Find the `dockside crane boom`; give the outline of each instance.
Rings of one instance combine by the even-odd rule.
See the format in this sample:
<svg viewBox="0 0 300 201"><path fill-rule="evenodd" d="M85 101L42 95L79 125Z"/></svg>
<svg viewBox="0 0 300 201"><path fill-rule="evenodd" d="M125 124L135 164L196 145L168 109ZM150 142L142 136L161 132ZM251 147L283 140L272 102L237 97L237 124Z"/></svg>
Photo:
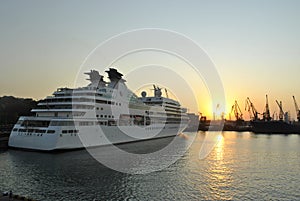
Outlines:
<svg viewBox="0 0 300 201"><path fill-rule="evenodd" d="M263 120L268 121L272 120L271 119L270 111L268 101L268 95L266 95L266 103L265 110L263 114Z"/></svg>
<svg viewBox="0 0 300 201"><path fill-rule="evenodd" d="M279 115L279 120L282 121L283 121L284 116L284 112L282 106L282 102L280 101L279 103L276 99L276 102L280 110Z"/></svg>
<svg viewBox="0 0 300 201"><path fill-rule="evenodd" d="M236 100L234 104L232 107L230 114L233 113L234 113L234 115L237 121L239 120L243 120L243 115L239 106Z"/></svg>
<svg viewBox="0 0 300 201"><path fill-rule="evenodd" d="M294 96L293 97L294 103L296 111L297 119L299 122L300 120L300 111L298 105Z"/></svg>
<svg viewBox="0 0 300 201"><path fill-rule="evenodd" d="M250 116L251 119L254 120L258 120L259 118L258 119L258 114L259 114L254 106L254 105L251 101L249 97L247 97L245 105L245 110L247 110L249 112Z"/></svg>

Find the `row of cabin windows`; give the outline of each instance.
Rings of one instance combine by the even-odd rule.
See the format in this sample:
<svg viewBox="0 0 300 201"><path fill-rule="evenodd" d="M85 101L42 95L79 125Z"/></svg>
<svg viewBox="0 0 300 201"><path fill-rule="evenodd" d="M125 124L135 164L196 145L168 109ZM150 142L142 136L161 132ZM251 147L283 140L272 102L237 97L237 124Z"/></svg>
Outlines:
<svg viewBox="0 0 300 201"><path fill-rule="evenodd" d="M90 110L94 109L94 106L90 105L39 105L38 104L37 109L85 109ZM99 110L99 107L95 108L98 110ZM100 109L101 110L103 110L102 106Z"/></svg>
<svg viewBox="0 0 300 201"><path fill-rule="evenodd" d="M73 96L96 96L94 95L99 96L103 96L103 94L87 93L79 93L75 92L77 93L73 93Z"/></svg>
<svg viewBox="0 0 300 201"><path fill-rule="evenodd" d="M62 113L65 115L62 115L68 117L71 116L76 117L80 116L84 116L86 112L72 112L72 114L68 114L68 113L66 114ZM36 113L35 117L36 116L37 117L41 116L41 117L45 116L49 116L44 114L46 113ZM58 117L59 113L58 112L54 112L54 116L57 117ZM60 116L62 116L61 114Z"/></svg>
<svg viewBox="0 0 300 201"><path fill-rule="evenodd" d="M76 136L76 133L72 134L74 133L71 133L70 136ZM64 137L62 136L66 134L60 134L60 137Z"/></svg>
<svg viewBox="0 0 300 201"><path fill-rule="evenodd" d="M94 107L95 106L87 105L39 105L38 104L37 109L93 109ZM104 102L109 102L111 103L107 103L105 104L115 103L110 101L106 101ZM117 103L115 104L121 106L121 103ZM99 107L95 108L98 110L99 110ZM103 110L102 106L100 109L101 110Z"/></svg>
<svg viewBox="0 0 300 201"><path fill-rule="evenodd" d="M37 109L85 109L90 110L94 108L94 106L86 105L39 105L38 104Z"/></svg>
<svg viewBox="0 0 300 201"><path fill-rule="evenodd" d="M51 126L74 126L74 122L72 121L52 121L50 125Z"/></svg>
<svg viewBox="0 0 300 201"><path fill-rule="evenodd" d="M22 135L29 136L33 136L31 135L36 136L43 136L42 132L41 134L37 133L19 133L16 135L20 136L24 136Z"/></svg>
<svg viewBox="0 0 300 201"><path fill-rule="evenodd" d="M98 103L103 104L118 105L121 106L121 103L116 103L112 101L103 100L101 99L102 100L97 99L81 98L66 98L62 99L58 98L59 99L45 99L40 101L40 103L51 103L60 102L58 103L65 102L94 102Z"/></svg>
<svg viewBox="0 0 300 201"><path fill-rule="evenodd" d="M113 120L109 120L107 121L103 121L91 122L93 121L89 122L79 122L79 125L82 126L86 126L101 125L115 126L117 125L117 121Z"/></svg>
<svg viewBox="0 0 300 201"><path fill-rule="evenodd" d="M34 133L42 133L40 134L44 133L48 133L51 134L55 133L55 130L46 130L32 129L20 129L14 128L13 131L15 132L19 132Z"/></svg>
<svg viewBox="0 0 300 201"><path fill-rule="evenodd" d="M164 127L165 126L159 127L154 127L150 126L152 127L147 127L144 129L149 130L163 129Z"/></svg>
<svg viewBox="0 0 300 201"><path fill-rule="evenodd" d="M56 98L50 98L39 101L41 103L45 103L60 102L94 102L94 100L95 99L82 97L78 98L61 98L56 96Z"/></svg>
<svg viewBox="0 0 300 201"><path fill-rule="evenodd" d="M86 126L101 125L107 125L112 126L117 124L118 123L114 120L109 120L107 121L95 121L97 122L92 121L88 121L76 122L77 125L82 126ZM78 133L78 130L63 130L62 133ZM60 123L64 123L62 122L57 122ZM74 127L74 123L73 121L73 125ZM57 124L55 123L55 125L59 125ZM68 126L70 126L69 124Z"/></svg>
<svg viewBox="0 0 300 201"><path fill-rule="evenodd" d="M32 132L37 133L46 133L46 130L32 129L16 129L16 128L12 130L15 132L27 132L34 133Z"/></svg>
<svg viewBox="0 0 300 201"><path fill-rule="evenodd" d="M96 96L94 95L98 96L102 96L105 94L101 93L82 93L74 92L76 93L71 93L55 94L55 97L59 97L70 96Z"/></svg>
<svg viewBox="0 0 300 201"><path fill-rule="evenodd" d="M71 133L78 133L80 131L78 130L62 130L63 135L64 134Z"/></svg>
<svg viewBox="0 0 300 201"><path fill-rule="evenodd" d="M83 126L90 126L94 125L94 122L90 121L75 122L75 123L73 122L75 121L55 121L51 122L50 126L75 126L75 125L76 122L76 125ZM108 118L114 118L114 116L108 115ZM107 118L107 115L104 115L104 118Z"/></svg>
<svg viewBox="0 0 300 201"><path fill-rule="evenodd" d="M105 121L100 121L96 122L96 125L107 125L107 122Z"/></svg>
<svg viewBox="0 0 300 201"><path fill-rule="evenodd" d="M179 109L168 108L167 110L167 108L163 109L167 112L168 110L170 112L181 113L181 110Z"/></svg>
<svg viewBox="0 0 300 201"><path fill-rule="evenodd" d="M114 115L96 115L97 118L100 118L98 117L103 118L114 118Z"/></svg>
<svg viewBox="0 0 300 201"><path fill-rule="evenodd" d="M176 113L178 114L172 114L166 113L168 112L167 111L174 112L176 111L166 109L165 111L166 111L167 112L156 112L155 113L151 111L149 112L150 111L145 111L145 113L149 115L153 115L153 114L165 116L168 115L176 115L181 116L181 113L179 112Z"/></svg>
<svg viewBox="0 0 300 201"><path fill-rule="evenodd" d="M117 103L112 101L102 100L96 100L96 103L102 104L106 104L115 105L121 106L121 103Z"/></svg>
<svg viewBox="0 0 300 201"><path fill-rule="evenodd" d="M28 127L48 127L50 123L50 121L34 120L25 120L20 122L21 124L21 126Z"/></svg>
<svg viewBox="0 0 300 201"><path fill-rule="evenodd" d="M111 120L107 120L109 121L100 121L96 122L95 121L96 125L101 125L116 126L117 125L117 121Z"/></svg>

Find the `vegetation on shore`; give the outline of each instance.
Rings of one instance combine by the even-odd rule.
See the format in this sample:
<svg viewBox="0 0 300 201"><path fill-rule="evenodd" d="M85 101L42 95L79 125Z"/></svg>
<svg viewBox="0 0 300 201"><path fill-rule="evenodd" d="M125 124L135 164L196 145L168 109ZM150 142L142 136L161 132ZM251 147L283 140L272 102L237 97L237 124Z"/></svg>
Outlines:
<svg viewBox="0 0 300 201"><path fill-rule="evenodd" d="M15 124L20 116L30 116L34 114L30 113L31 109L35 108L38 102L32 99L28 98L18 98L11 96L2 96L4 97L0 97L0 126Z"/></svg>

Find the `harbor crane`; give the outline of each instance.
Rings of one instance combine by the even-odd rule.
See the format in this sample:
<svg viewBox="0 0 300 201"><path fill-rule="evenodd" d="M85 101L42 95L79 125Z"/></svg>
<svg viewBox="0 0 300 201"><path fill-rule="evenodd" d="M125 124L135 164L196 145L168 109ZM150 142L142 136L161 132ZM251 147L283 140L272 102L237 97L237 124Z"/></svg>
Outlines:
<svg viewBox="0 0 300 201"><path fill-rule="evenodd" d="M243 120L243 115L239 106L236 100L234 104L232 107L230 114L230 120L231 118L231 114L234 113L234 115L237 121L239 121Z"/></svg>
<svg viewBox="0 0 300 201"><path fill-rule="evenodd" d="M268 101L268 95L266 95L266 102L265 111L263 113L263 120L266 121L270 121L271 119L270 111Z"/></svg>
<svg viewBox="0 0 300 201"><path fill-rule="evenodd" d="M245 111L248 111L250 115L250 117L252 120L256 120L260 119L258 117L259 114L254 106L254 105L251 101L249 97L247 97L245 105Z"/></svg>
<svg viewBox="0 0 300 201"><path fill-rule="evenodd" d="M298 105L294 96L293 97L294 103L296 111L297 119L299 122L300 120L300 111Z"/></svg>
<svg viewBox="0 0 300 201"><path fill-rule="evenodd" d="M279 120L282 121L283 121L284 116L284 112L282 106L282 102L280 101L279 103L276 99L276 102L280 110L279 113L278 117L279 115Z"/></svg>

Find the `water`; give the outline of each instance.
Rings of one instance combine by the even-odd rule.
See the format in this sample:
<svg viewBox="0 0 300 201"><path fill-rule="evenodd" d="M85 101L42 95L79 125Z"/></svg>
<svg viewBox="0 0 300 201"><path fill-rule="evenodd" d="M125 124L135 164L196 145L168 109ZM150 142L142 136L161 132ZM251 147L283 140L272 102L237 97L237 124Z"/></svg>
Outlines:
<svg viewBox="0 0 300 201"><path fill-rule="evenodd" d="M39 200L91 200L95 199L102 200L181 200L222 199L258 199L269 200L273 199L288 200L300 200L300 135L255 135L250 133L224 132L218 144L206 159L198 160L198 154L204 138L205 134L200 131L188 152L176 162L167 168L160 171L142 175L132 175L118 172L107 168L96 161L84 150L61 153L42 153L11 150L0 153L0 190L12 190L16 193L29 196ZM168 143L168 139L156 140L122 145L121 149L128 149L132 151L144 149L141 152L149 152L149 149Z"/></svg>

